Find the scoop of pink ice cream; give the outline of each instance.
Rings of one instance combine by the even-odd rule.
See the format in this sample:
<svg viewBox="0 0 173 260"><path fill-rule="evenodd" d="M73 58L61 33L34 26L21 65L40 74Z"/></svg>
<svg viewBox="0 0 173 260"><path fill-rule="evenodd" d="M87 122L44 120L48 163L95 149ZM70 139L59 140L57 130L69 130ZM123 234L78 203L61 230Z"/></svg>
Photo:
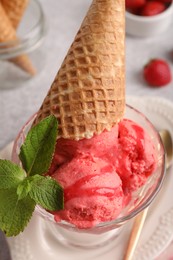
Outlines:
<svg viewBox="0 0 173 260"><path fill-rule="evenodd" d="M88 154L93 155L93 156L110 160L114 160L113 158L115 154L116 148L117 150L118 136L118 127L117 125L112 128L110 132L106 131L103 132L99 135L95 135L90 139L83 139L78 141L60 138L57 141L56 149L54 158L53 163L50 169L49 174L53 173L59 166L75 157L75 156L80 155L84 155Z"/></svg>
<svg viewBox="0 0 173 260"><path fill-rule="evenodd" d="M129 192L133 191L142 186L146 181L149 175L153 173L153 172L156 167L156 153L154 145L150 137L146 131L141 127L134 122L130 120L125 119L119 123L119 136L117 154L116 166L116 170L120 177L123 183L123 190Z"/></svg>
<svg viewBox="0 0 173 260"><path fill-rule="evenodd" d="M65 220L75 225L79 228L88 228L93 226L101 222L108 221L114 219L118 216L121 211L123 207L123 199L124 197L122 189L122 184L121 180L115 171L114 167L101 159L87 155L85 156L78 156L71 160L70 162L66 163L55 172L52 176L54 178L61 184L64 189L64 203L65 201L64 209L55 213L55 221Z"/></svg>
<svg viewBox="0 0 173 260"><path fill-rule="evenodd" d="M124 119L109 131L103 131L100 135L96 135L90 139L83 139L79 141L62 139L58 139L54 159L49 174L59 182L64 189L65 201L65 205L64 210L55 213L55 218L57 221L64 220L74 224L80 228L87 228L101 222L109 221L116 218L120 213L126 202L130 197L132 192L139 188L146 182L149 175L152 174L156 166L156 154L154 146L150 137L144 129L131 120Z"/></svg>

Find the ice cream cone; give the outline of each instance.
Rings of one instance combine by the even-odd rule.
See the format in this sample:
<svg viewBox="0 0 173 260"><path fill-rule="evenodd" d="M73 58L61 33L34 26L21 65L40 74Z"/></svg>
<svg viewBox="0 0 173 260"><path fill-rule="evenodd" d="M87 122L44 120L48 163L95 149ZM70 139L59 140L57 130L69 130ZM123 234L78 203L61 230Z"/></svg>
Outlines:
<svg viewBox="0 0 173 260"><path fill-rule="evenodd" d="M21 20L26 8L28 4L29 0L1 0L1 2L5 11L11 22L14 28L17 28Z"/></svg>
<svg viewBox="0 0 173 260"><path fill-rule="evenodd" d="M13 44L13 40L14 41L14 45L17 38L16 32L11 23L1 3L0 4L0 43L7 43L6 49L9 43ZM27 55L24 54L17 57L9 59L9 61L11 61L12 62L23 70L31 75L34 75L36 71L32 64ZM2 47L5 48L5 47L6 46Z"/></svg>
<svg viewBox="0 0 173 260"><path fill-rule="evenodd" d="M50 114L54 114L57 118L59 122L59 137L78 140L84 138L90 138L95 134L99 134L105 129L109 130L118 122L122 119L125 107L125 48L124 44L125 36L125 27L124 0L94 0L81 26L53 83L36 117L35 124Z"/></svg>

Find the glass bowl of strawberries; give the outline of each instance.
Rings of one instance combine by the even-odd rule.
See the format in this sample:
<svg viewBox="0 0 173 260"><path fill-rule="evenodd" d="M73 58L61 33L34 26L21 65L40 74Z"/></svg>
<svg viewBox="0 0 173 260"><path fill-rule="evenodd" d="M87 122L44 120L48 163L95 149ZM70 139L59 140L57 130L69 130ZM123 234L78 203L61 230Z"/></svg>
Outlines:
<svg viewBox="0 0 173 260"><path fill-rule="evenodd" d="M125 1L126 7L126 33L132 35L142 37L150 37L161 34L162 33L168 29L171 23L173 15L173 0L127 0Z"/></svg>

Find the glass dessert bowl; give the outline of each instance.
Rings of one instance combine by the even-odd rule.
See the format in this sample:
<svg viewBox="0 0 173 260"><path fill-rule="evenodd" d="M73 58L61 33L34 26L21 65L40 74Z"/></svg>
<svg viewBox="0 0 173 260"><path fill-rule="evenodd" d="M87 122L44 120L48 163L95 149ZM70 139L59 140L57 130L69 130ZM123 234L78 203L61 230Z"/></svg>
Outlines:
<svg viewBox="0 0 173 260"><path fill-rule="evenodd" d="M30 0L18 26L15 30L15 39L1 41L0 46L0 88L5 89L17 88L26 84L26 81L30 80L37 74L42 71L43 65L43 61L45 54L45 52L43 56L43 50L41 47L45 37L47 30L47 25L44 12L42 6L38 0ZM8 32L12 34L8 28Z"/></svg>
<svg viewBox="0 0 173 260"><path fill-rule="evenodd" d="M117 217L109 221L101 222L86 228L79 227L65 220L55 221L54 215L39 206L36 207L35 212L38 217L42 219L41 225L38 229L42 234L43 243L46 243L50 248L58 242L60 242L66 245L83 248L93 248L105 245L109 243L109 241L117 237L122 229L128 221L135 217L136 215L150 205L160 189L165 173L165 156L162 142L158 133L148 119L141 113L135 109L127 105L126 106L125 119L132 120L144 129L150 137L154 146L156 158L156 166L153 171L152 174L147 176L147 179L144 184L126 196L125 203ZM18 156L20 148L25 139L27 133L31 126L35 116L33 116L22 129L15 141L12 156L12 160L17 163L20 163Z"/></svg>

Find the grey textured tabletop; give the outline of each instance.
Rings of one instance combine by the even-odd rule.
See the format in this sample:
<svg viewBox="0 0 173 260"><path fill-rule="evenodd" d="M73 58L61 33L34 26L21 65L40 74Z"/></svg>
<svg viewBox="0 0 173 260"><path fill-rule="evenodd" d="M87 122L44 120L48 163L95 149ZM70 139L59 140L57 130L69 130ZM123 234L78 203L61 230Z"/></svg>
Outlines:
<svg viewBox="0 0 173 260"><path fill-rule="evenodd" d="M22 87L10 89L1 89L3 86L3 81L0 82L0 111L1 115L0 120L0 148L1 148L14 138L21 127L32 114L38 110L51 84L71 43L92 0L66 0L60 1L48 0L40 0L46 16L48 27L48 31L42 45L39 50L42 56L35 56L35 59L40 59L36 61L43 65L42 70L34 77L24 82ZM142 77L142 68L151 58L158 57L167 59L171 66L173 73L173 53L171 58L171 52L173 52L173 31L171 25L168 30L161 35L153 38L145 39L126 36L126 91L127 95L140 95L159 96L173 100L173 82L164 88L154 89L148 88Z"/></svg>
<svg viewBox="0 0 173 260"><path fill-rule="evenodd" d="M7 243L3 233L0 231L0 259L3 260L11 260L11 257L9 249L7 246Z"/></svg>

